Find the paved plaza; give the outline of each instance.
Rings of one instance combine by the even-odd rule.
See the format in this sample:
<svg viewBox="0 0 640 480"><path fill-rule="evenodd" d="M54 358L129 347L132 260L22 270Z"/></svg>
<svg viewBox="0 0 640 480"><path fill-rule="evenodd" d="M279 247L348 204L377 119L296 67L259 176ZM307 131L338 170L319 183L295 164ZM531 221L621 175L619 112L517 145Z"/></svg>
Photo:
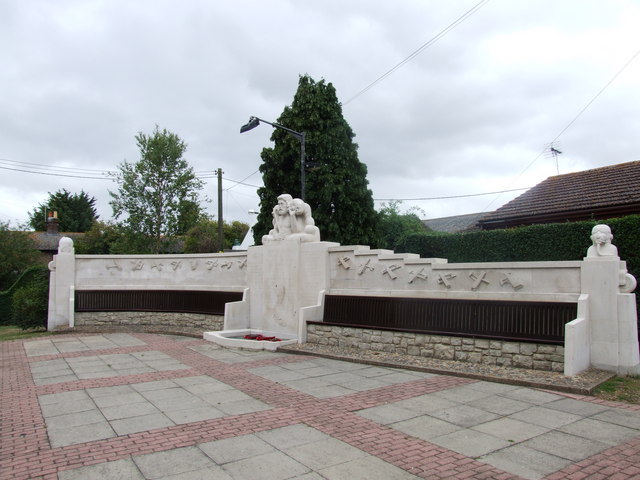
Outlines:
<svg viewBox="0 0 640 480"><path fill-rule="evenodd" d="M192 480L207 479L391 480L396 479L640 479L640 406L601 401L596 398L465 378L288 353L226 349L197 338L153 334L112 333L108 334L65 334L1 343L0 480L43 479L53 480L132 479Z"/></svg>

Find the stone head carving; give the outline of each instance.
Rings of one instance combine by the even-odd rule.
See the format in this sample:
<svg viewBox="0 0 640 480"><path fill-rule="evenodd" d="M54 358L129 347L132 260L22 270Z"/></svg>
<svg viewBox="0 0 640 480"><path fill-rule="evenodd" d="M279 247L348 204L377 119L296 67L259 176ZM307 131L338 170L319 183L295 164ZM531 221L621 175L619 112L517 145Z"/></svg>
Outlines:
<svg viewBox="0 0 640 480"><path fill-rule="evenodd" d="M67 237L62 237L59 242L58 250L58 254L72 254L74 253L73 242L71 238Z"/></svg>
<svg viewBox="0 0 640 480"><path fill-rule="evenodd" d="M604 224L599 224L593 227L591 237L593 244L587 251L587 257L605 257L618 256L617 248L612 244L613 236L610 227Z"/></svg>
<svg viewBox="0 0 640 480"><path fill-rule="evenodd" d="M278 197L278 203L273 210L273 229L266 235L262 239L263 243L281 240L296 240L302 242L309 242L320 241L320 233L311 214L311 209L309 205L299 198L293 198L288 194L283 194Z"/></svg>

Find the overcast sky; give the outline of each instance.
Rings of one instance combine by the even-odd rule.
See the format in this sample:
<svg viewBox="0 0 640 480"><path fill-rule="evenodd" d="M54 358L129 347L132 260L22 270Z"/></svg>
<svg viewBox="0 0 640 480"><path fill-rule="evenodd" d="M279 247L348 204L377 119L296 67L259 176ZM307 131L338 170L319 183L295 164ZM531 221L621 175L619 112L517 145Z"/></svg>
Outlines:
<svg viewBox="0 0 640 480"><path fill-rule="evenodd" d="M156 124L179 135L188 145L185 157L206 181L207 211L217 214L217 181L210 172L222 167L224 220L255 221L247 211L258 208L260 150L270 144L271 126L264 125L240 135L239 128L253 115L273 122L292 101L301 73L333 83L343 107L343 115L356 134L360 160L368 166L368 180L379 209L382 199L404 199L403 208L418 207L430 218L494 210L523 191L490 195L479 194L530 187L552 175L640 160L640 55L640 3L636 0L354 0L256 0L234 1L192 0L0 0L0 220L16 225L27 220L27 213L56 190L85 191L96 198L100 219L111 219L108 190L117 186L102 173L116 170L120 162L140 159L134 136L139 132L151 133ZM553 140L562 153L557 160L543 150ZM380 81L374 82L405 60L409 60Z"/></svg>

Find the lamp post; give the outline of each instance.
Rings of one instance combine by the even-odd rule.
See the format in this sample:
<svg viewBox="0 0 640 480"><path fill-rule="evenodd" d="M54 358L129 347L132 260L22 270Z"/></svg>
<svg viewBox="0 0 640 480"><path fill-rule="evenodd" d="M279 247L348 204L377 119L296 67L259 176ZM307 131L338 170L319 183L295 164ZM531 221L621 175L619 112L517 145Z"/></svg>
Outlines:
<svg viewBox="0 0 640 480"><path fill-rule="evenodd" d="M240 133L243 133L257 127L262 122L270 125L275 128L279 128L288 132L300 141L301 145L300 175L301 188L300 199L305 200L305 132L298 132L276 123L271 122L252 116L247 124L243 125L240 129Z"/></svg>

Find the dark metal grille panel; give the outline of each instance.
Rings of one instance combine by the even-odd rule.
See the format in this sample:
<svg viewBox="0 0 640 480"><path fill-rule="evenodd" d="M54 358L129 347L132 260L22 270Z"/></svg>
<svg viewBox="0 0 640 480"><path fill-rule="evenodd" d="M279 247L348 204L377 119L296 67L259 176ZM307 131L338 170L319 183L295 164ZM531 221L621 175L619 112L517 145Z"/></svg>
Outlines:
<svg viewBox="0 0 640 480"><path fill-rule="evenodd" d="M564 325L577 317L577 303L464 300L357 296L326 295L323 322L339 325L425 333L466 336L562 344L564 340Z"/></svg>
<svg viewBox="0 0 640 480"><path fill-rule="evenodd" d="M75 311L79 312L88 311L144 311L190 313L199 313L215 315L223 315L226 302L233 302L242 300L242 292L201 291L157 290L81 290L75 292Z"/></svg>

